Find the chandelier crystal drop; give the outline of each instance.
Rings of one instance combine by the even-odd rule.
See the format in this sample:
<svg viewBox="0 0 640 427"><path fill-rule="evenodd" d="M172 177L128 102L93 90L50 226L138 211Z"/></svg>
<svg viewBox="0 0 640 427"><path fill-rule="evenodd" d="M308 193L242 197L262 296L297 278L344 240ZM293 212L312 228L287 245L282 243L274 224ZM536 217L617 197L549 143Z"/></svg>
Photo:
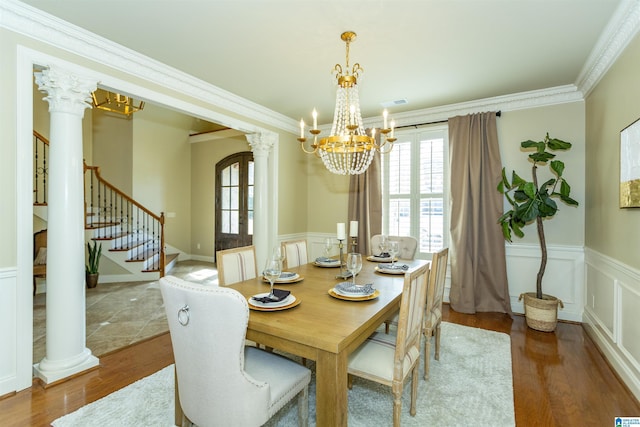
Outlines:
<svg viewBox="0 0 640 427"><path fill-rule="evenodd" d="M375 129L372 129L371 134L366 133L363 125L359 102L359 96L357 80L364 70L358 63L349 68L349 47L356 37L356 33L349 31L342 33L341 38L346 44L346 61L344 69L340 64L336 64L333 70L337 84L336 103L330 136L319 138L321 132L317 127L317 111L313 111L313 126L310 132L313 136L313 142L306 147L305 126L304 120L300 120L300 135L298 139L304 152L316 154L323 162L326 168L332 173L346 175L352 175L364 173L371 163L376 152L384 154L392 150L394 140L394 122L390 121L391 127L387 128L387 111L383 113L384 121L383 128L379 131L382 144L376 141Z"/></svg>

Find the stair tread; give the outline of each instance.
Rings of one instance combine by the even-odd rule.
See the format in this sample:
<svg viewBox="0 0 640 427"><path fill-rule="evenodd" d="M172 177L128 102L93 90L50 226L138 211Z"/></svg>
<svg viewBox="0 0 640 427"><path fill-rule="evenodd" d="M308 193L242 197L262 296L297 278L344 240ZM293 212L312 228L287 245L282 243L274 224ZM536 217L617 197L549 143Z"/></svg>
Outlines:
<svg viewBox="0 0 640 427"><path fill-rule="evenodd" d="M124 261L127 262L142 262L147 260L160 252L161 251L157 248L152 248L154 249L147 249L139 253L138 253L136 258L130 258Z"/></svg>
<svg viewBox="0 0 640 427"><path fill-rule="evenodd" d="M165 257L165 267L170 264L173 260L178 258L179 254L180 253L175 253L173 254L166 254ZM161 270L158 268L156 269L143 269L142 272L158 272Z"/></svg>

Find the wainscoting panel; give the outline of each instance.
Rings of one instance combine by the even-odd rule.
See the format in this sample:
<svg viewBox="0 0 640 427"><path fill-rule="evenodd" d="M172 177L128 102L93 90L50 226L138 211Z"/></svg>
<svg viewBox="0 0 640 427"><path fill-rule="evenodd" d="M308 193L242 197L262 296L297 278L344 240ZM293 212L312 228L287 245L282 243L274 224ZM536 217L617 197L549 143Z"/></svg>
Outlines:
<svg viewBox="0 0 640 427"><path fill-rule="evenodd" d="M586 296L586 302L583 319L585 328L615 370L636 397L640 400L640 309L640 271L634 269L600 253L587 248L585 252L585 259L587 275Z"/></svg>
<svg viewBox="0 0 640 427"><path fill-rule="evenodd" d="M17 313L16 309L18 305L16 289L17 288L16 273L16 269L0 269L0 326L0 344L0 396L17 390Z"/></svg>
<svg viewBox="0 0 640 427"><path fill-rule="evenodd" d="M543 292L558 298L564 303L564 309L560 309L558 315L559 319L581 322L584 304L584 251L582 247L548 245L547 250L548 254L546 270L543 279ZM536 245L526 245L510 244L506 246L507 270L512 309L516 313L524 313L523 303L518 300L520 293L535 292L536 286L536 276L540 266L540 247Z"/></svg>

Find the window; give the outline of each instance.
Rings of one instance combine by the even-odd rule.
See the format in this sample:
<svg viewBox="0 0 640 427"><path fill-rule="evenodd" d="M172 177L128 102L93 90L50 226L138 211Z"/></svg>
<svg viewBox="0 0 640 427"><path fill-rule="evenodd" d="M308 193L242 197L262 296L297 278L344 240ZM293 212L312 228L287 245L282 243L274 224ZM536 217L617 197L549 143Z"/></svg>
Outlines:
<svg viewBox="0 0 640 427"><path fill-rule="evenodd" d="M383 233L390 235L408 235L416 237L419 243L416 257L428 258L429 254L444 248L448 240L445 209L447 184L447 136L445 127L434 127L428 130L396 131L397 140L391 153L383 156L382 161L383 196Z"/></svg>

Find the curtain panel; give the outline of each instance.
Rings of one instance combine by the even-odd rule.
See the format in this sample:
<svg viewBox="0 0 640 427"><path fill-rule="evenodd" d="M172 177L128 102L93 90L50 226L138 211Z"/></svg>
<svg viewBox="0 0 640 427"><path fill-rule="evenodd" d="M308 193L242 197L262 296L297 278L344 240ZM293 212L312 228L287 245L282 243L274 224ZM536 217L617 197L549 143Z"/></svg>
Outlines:
<svg viewBox="0 0 640 427"><path fill-rule="evenodd" d="M490 112L449 118L449 148L451 179L450 187L451 195L450 203L451 219L450 229L451 235L450 255L451 263L451 281L450 300L451 308L461 313L490 312L501 312L511 314L511 309L507 278L505 244L501 229L497 221L503 210L503 197L497 190L502 168L498 142L495 112Z"/></svg>
<svg viewBox="0 0 640 427"><path fill-rule="evenodd" d="M354 220L358 221L358 237L356 251L365 255L369 254L370 238L374 235L381 234L382 228L382 207L381 184L380 157L379 153L376 153L371 164L364 173L356 175L351 175L350 179L349 194L348 215L349 221Z"/></svg>

